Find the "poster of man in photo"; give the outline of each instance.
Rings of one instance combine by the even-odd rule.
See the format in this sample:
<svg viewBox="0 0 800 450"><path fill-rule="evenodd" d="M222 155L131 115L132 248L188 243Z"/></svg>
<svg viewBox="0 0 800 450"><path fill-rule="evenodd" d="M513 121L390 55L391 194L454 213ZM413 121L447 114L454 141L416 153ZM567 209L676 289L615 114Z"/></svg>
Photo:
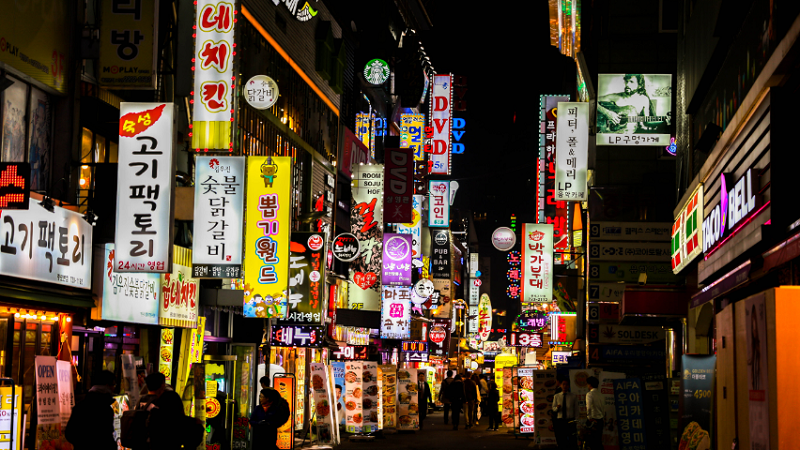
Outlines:
<svg viewBox="0 0 800 450"><path fill-rule="evenodd" d="M597 145L631 145L664 146L669 145L672 126L672 80L670 74L598 74L597 131Z"/></svg>

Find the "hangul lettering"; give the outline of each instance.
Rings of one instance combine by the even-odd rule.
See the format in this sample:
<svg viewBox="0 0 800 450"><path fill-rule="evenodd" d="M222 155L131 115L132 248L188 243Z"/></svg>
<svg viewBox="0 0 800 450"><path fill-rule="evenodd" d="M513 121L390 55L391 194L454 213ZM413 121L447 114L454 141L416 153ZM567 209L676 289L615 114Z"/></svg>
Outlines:
<svg viewBox="0 0 800 450"><path fill-rule="evenodd" d="M121 59L128 61L135 59L138 55L138 45L146 36L138 30L111 30L111 43L117 46L117 56Z"/></svg>
<svg viewBox="0 0 800 450"><path fill-rule="evenodd" d="M218 245L207 245L207 252L208 256L221 256L223 260L224 259L225 253L225 244L224 242Z"/></svg>
<svg viewBox="0 0 800 450"><path fill-rule="evenodd" d="M226 195L232 195L236 194L236 189L240 184L236 182L236 175L230 176L225 176L225 182L221 184L224 187Z"/></svg>
<svg viewBox="0 0 800 450"><path fill-rule="evenodd" d="M208 175L208 178L200 184L207 189L201 194L205 195L210 193L217 194L216 188L220 184L210 175Z"/></svg>
<svg viewBox="0 0 800 450"><path fill-rule="evenodd" d="M134 214L134 227L138 228L138 230L134 230L131 234L136 235L154 235L158 233L154 230L147 230L153 226L152 220L152 216L149 212L145 214Z"/></svg>
<svg viewBox="0 0 800 450"><path fill-rule="evenodd" d="M263 267L262 265L259 278L259 283L264 284L273 284L277 282L277 275L274 270L275 270L274 266L268 265Z"/></svg>
<svg viewBox="0 0 800 450"><path fill-rule="evenodd" d="M135 257L142 256L146 254L150 257L152 257L154 253L154 241L151 239L147 241L149 245L147 249L144 249L146 243L142 241L134 241L136 240L130 242L133 247L130 251L130 256ZM163 269L163 262L162 262L159 270Z"/></svg>
<svg viewBox="0 0 800 450"><path fill-rule="evenodd" d="M142 136L135 139L139 141L146 140L150 141L149 149L146 144L142 144L141 149L132 153L132 154L137 155L160 155L164 153L160 151L149 151L156 149L159 141L155 138L146 136ZM141 116L140 119L141 122Z"/></svg>
<svg viewBox="0 0 800 450"><path fill-rule="evenodd" d="M278 194L266 194L259 197L258 209L262 211L262 219L272 219L276 218L277 210L279 209Z"/></svg>
<svg viewBox="0 0 800 450"><path fill-rule="evenodd" d="M265 236L258 239L256 243L257 248L256 252L261 259L267 264L275 264L279 262L279 260L275 255L278 246L277 242L269 237Z"/></svg>
<svg viewBox="0 0 800 450"><path fill-rule="evenodd" d="M68 228L64 227L58 227L59 235L59 239L58 243L61 256L56 259L56 264L60 265L70 266L70 259L66 257L69 250L68 243Z"/></svg>

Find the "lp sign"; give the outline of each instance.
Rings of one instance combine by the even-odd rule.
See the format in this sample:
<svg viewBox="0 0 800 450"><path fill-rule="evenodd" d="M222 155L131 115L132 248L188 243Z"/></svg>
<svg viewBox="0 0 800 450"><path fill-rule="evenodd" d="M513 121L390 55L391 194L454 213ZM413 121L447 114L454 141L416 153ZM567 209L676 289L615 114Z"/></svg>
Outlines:
<svg viewBox="0 0 800 450"><path fill-rule="evenodd" d="M715 206L703 222L703 252L707 253L717 246L718 242L731 234L737 225L754 212L758 203L754 188L752 169L748 169L744 175L733 184L730 174L721 173L720 186L720 203ZM759 188L758 180L756 180L755 189Z"/></svg>

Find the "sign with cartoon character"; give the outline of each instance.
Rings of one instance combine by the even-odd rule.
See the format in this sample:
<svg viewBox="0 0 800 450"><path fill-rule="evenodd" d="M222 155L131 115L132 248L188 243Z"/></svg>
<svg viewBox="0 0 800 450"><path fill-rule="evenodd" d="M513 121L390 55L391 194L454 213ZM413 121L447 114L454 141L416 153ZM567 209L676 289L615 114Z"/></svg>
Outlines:
<svg viewBox="0 0 800 450"><path fill-rule="evenodd" d="M291 164L291 157L249 156L248 160L246 224L245 236L244 277L245 288L244 307L244 316L264 318L282 317L285 313L289 279L289 248L291 196L290 190Z"/></svg>

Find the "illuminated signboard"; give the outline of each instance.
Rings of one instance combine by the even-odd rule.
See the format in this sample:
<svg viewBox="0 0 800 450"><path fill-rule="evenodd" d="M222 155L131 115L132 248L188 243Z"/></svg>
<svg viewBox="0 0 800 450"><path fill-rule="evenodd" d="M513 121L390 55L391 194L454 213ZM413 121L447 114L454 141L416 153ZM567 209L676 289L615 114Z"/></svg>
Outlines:
<svg viewBox="0 0 800 450"><path fill-rule="evenodd" d="M703 229L701 221L704 205L704 188L702 183L700 183L690 197L689 201L682 207L672 226L671 233L671 255L672 269L673 273L677 274L690 262L702 252L703 234Z"/></svg>
<svg viewBox="0 0 800 450"><path fill-rule="evenodd" d="M235 48L234 37L236 18L236 6L234 0L197 0L195 4L197 13L193 32L195 36L195 52L193 56L194 74L192 141L192 147L197 151L209 149L222 149L232 151L231 131L233 110L233 93L235 86L233 65Z"/></svg>
<svg viewBox="0 0 800 450"><path fill-rule="evenodd" d="M478 307L478 335L481 341L484 341L488 340L491 331L492 321L492 308L490 299L488 295L484 293L481 295Z"/></svg>
<svg viewBox="0 0 800 450"><path fill-rule="evenodd" d="M249 79L243 90L245 99L249 105L258 110L265 110L271 108L277 101L280 95L277 83L270 77L263 75L257 75Z"/></svg>
<svg viewBox="0 0 800 450"><path fill-rule="evenodd" d="M428 343L424 341L403 341L402 344L401 351L405 353L414 352L428 352Z"/></svg>
<svg viewBox="0 0 800 450"><path fill-rule="evenodd" d="M412 286L412 238L410 234L385 233L384 238L382 267L383 266L381 279L383 285L400 286Z"/></svg>
<svg viewBox="0 0 800 450"><path fill-rule="evenodd" d="M551 302L553 298L553 224L542 224L524 223L522 233L522 303L532 303Z"/></svg>
<svg viewBox="0 0 800 450"><path fill-rule="evenodd" d="M454 141L452 145L452 154L463 154L465 151L466 136L465 138L466 128L466 123L465 112L455 114L463 117L454 117L452 125L452 136Z"/></svg>
<svg viewBox="0 0 800 450"><path fill-rule="evenodd" d="M422 352L405 352L401 353L401 360L407 362L428 362L429 358L429 353L426 351Z"/></svg>
<svg viewBox="0 0 800 450"><path fill-rule="evenodd" d="M412 150L408 148L385 148L384 200L385 218L387 222L396 223L407 223L413 221L413 204L412 200L413 190L413 159Z"/></svg>
<svg viewBox="0 0 800 450"><path fill-rule="evenodd" d="M271 345L281 347L318 347L322 346L326 334L324 326L305 326L283 325L273 325L272 330Z"/></svg>
<svg viewBox="0 0 800 450"><path fill-rule="evenodd" d="M422 138L425 126L425 114L401 114L401 125L400 148L411 148L413 152L415 160L420 161L425 160L422 152L423 146Z"/></svg>
<svg viewBox="0 0 800 450"><path fill-rule="evenodd" d="M509 334L508 345L511 346L515 346L535 348L541 348L543 345L542 333L520 332L513 332Z"/></svg>
<svg viewBox="0 0 800 450"><path fill-rule="evenodd" d="M596 125L597 129L597 146L620 145L639 145L664 146L669 144L672 118L672 80L670 74L598 74Z"/></svg>
<svg viewBox="0 0 800 450"><path fill-rule="evenodd" d="M431 144L426 144L426 151L429 151L430 173L440 175L450 175L451 171L452 105L452 75L447 74L443 75L434 75L431 97L430 133L425 133L431 137Z"/></svg>
<svg viewBox="0 0 800 450"><path fill-rule="evenodd" d="M450 280L452 263L451 262L452 256L450 251L451 247L450 230L432 230L431 233L433 238L432 241L431 269L431 277L435 279Z"/></svg>
<svg viewBox="0 0 800 450"><path fill-rule="evenodd" d="M289 263L289 294L287 304L287 314L283 321L304 324L320 324L322 320L323 310L325 270L323 263L323 257L325 246L325 240L323 235L318 233L292 231L291 236Z"/></svg>
<svg viewBox="0 0 800 450"><path fill-rule="evenodd" d="M332 352L332 360L366 360L369 355L368 346L339 346L338 349Z"/></svg>
<svg viewBox="0 0 800 450"><path fill-rule="evenodd" d="M528 310L520 314L517 319L516 322L520 329L524 331L537 332L543 331L548 324L548 314L542 311L536 310Z"/></svg>
<svg viewBox="0 0 800 450"><path fill-rule="evenodd" d="M555 192L556 200L579 201L588 201L587 175L588 165L589 124L589 103L563 102L558 104L559 118L557 125L557 138Z"/></svg>
<svg viewBox="0 0 800 450"><path fill-rule="evenodd" d="M381 338L390 339L410 339L410 324L411 320L410 316L411 306L411 287L382 286L382 302L381 315L380 334Z"/></svg>
<svg viewBox="0 0 800 450"><path fill-rule="evenodd" d="M521 276L521 266L520 251L510 251L507 256L507 260L509 264L509 268L507 272L507 278L509 285L507 288L507 294L509 298L516 300L520 299L520 294L521 288L520 284Z"/></svg>
<svg viewBox="0 0 800 450"><path fill-rule="evenodd" d="M714 206L710 213L703 221L703 252L707 254L720 246L719 242L724 242L726 238L732 235L740 224L761 206L761 196L756 192L760 187L758 176L753 174L753 170L749 168L735 183L731 174L724 173L720 174L720 202Z"/></svg>
<svg viewBox="0 0 800 450"><path fill-rule="evenodd" d="M381 85L387 80L391 72L387 62L380 59L373 59L367 62L363 70L364 77L366 81L373 85Z"/></svg>
<svg viewBox="0 0 800 450"><path fill-rule="evenodd" d="M549 339L551 343L566 342L574 342L577 337L576 323L577 319L576 313L550 313L550 334Z"/></svg>
<svg viewBox="0 0 800 450"><path fill-rule="evenodd" d="M350 219L351 232L360 242L361 255L349 264L354 282L361 290L377 289L382 268L381 263L383 231L383 190L384 170L383 165L361 165L354 168L354 177L351 182L352 207Z"/></svg>
<svg viewBox="0 0 800 450"><path fill-rule="evenodd" d="M30 193L30 186L31 180L29 163L15 163L0 163L0 209L13 210L11 209L24 210L28 209L28 201Z"/></svg>
<svg viewBox="0 0 800 450"><path fill-rule="evenodd" d="M413 195L411 200L412 202L412 221L408 223L401 223L397 224L397 229L398 233L411 235L412 239L412 258L418 260L422 258L422 241L421 237L422 227L422 204L424 197L421 195Z"/></svg>
<svg viewBox="0 0 800 450"><path fill-rule="evenodd" d="M555 351L551 352L552 358L552 365L565 364L568 362L568 357L572 356L572 352L568 351L566 352Z"/></svg>
<svg viewBox="0 0 800 450"><path fill-rule="evenodd" d="M540 113L539 152L537 178L538 191L537 202L537 223L545 223L545 215L554 216L554 209L555 203L553 199L555 190L555 165L556 143L557 109L558 102L569 102L570 97L565 95L540 95Z"/></svg>
<svg viewBox="0 0 800 450"><path fill-rule="evenodd" d="M450 182L439 180L429 180L429 200L428 227L449 227L450 221Z"/></svg>

